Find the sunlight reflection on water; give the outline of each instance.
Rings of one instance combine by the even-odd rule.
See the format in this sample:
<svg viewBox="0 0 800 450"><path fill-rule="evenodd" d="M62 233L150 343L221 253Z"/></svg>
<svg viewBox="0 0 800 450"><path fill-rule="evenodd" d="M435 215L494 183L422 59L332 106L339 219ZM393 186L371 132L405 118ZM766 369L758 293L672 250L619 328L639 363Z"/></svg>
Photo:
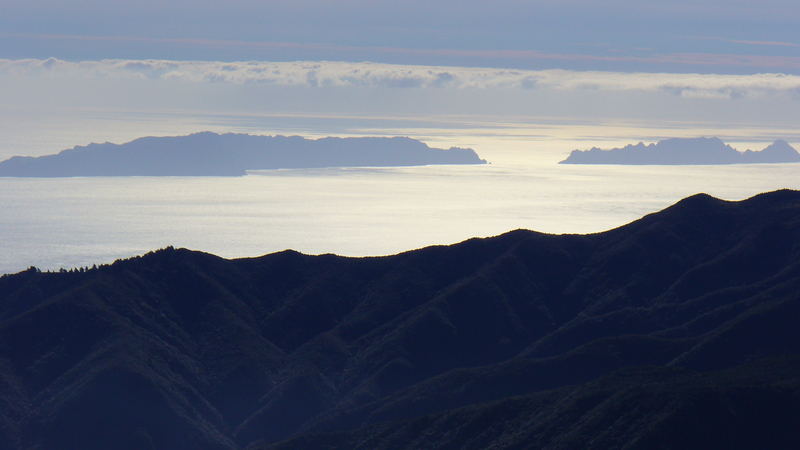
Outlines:
<svg viewBox="0 0 800 450"><path fill-rule="evenodd" d="M232 257L251 256L292 248L303 252L354 255L389 254L432 244L449 244L475 236L492 236L518 227L553 233L589 233L613 228L665 207L686 196L702 191L731 201L774 189L800 187L800 164L737 166L580 166L556 164L574 148L610 147L665 137L719 136L739 149L764 147L769 139L784 138L800 143L800 134L779 124L766 128L734 124L599 122L540 117L332 117L163 113L71 109L50 114L16 112L0 124L4 138L0 159L16 154L46 154L78 144L110 140L119 143L147 135L179 135L204 130L261 134L299 134L307 137L379 135L406 135L440 147L471 147L492 164L481 166L452 166L254 171L240 178L197 178L163 177L35 179L0 178L0 272L18 271L32 265L50 269L104 263L172 244Z"/></svg>
<svg viewBox="0 0 800 450"><path fill-rule="evenodd" d="M31 265L51 269L108 262L168 245L206 251L228 257L254 256L290 248L311 254L374 255L389 254L433 244L449 244L475 236L492 236L518 227L551 233L590 233L616 227L667 206L688 195L703 192L729 200L742 199L761 192L783 188L800 188L800 164L723 166L577 166L538 161L525 164L495 164L483 166L447 166L254 171L248 176L235 178L163 177L33 179L0 178L0 272L13 272Z"/></svg>

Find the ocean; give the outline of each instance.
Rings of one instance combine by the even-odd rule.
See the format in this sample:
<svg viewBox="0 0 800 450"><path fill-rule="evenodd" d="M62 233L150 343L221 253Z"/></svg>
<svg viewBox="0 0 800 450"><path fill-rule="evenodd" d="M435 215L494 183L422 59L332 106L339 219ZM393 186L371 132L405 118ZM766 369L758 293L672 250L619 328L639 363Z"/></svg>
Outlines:
<svg viewBox="0 0 800 450"><path fill-rule="evenodd" d="M394 168L341 168L302 170L255 171L243 177L0 178L0 273L12 273L32 266L52 270L106 263L170 245L209 252L226 257L250 257L287 249L313 254L332 253L349 256L386 255L431 245L455 243L472 237L486 237L521 228L550 233L593 233L617 227L663 208L691 194L703 192L728 200L744 199L758 193L783 188L800 188L800 164L716 166L594 166L560 165L554 158L508 160L481 166L433 166Z"/></svg>
<svg viewBox="0 0 800 450"><path fill-rule="evenodd" d="M92 142L125 142L141 136L179 135L199 131L319 136L410 136L437 147L473 147L490 165L255 171L244 177L0 178L0 273L18 272L32 265L47 270L103 264L170 245L214 253L226 257L250 257L291 248L309 254L332 253L349 256L386 255L430 245L455 243L473 237L493 236L519 227L549 233L593 233L620 226L701 191L730 201L781 188L800 188L800 164L719 166L582 166L557 164L573 149L620 146L642 140L649 142L668 137L718 136L738 149L762 149L771 139L786 138L798 148L800 133L779 124L772 128L750 124L658 122L594 122L542 117L372 117L163 113L73 109L45 114L22 111L3 117L0 160L16 154L41 155Z"/></svg>

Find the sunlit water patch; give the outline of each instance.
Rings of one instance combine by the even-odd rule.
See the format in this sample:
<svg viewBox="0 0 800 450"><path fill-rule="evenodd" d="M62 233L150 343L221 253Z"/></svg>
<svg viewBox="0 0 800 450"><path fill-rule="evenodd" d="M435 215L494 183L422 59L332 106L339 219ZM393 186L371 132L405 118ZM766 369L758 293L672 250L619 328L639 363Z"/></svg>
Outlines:
<svg viewBox="0 0 800 450"><path fill-rule="evenodd" d="M0 272L14 272L32 265L47 269L106 263L168 245L202 250L228 257L253 256L290 248L311 254L384 255L434 244L449 244L475 236L490 236L521 227L549 233L591 233L615 227L665 207L686 196L702 191L731 201L778 188L800 188L800 164L723 166L568 166L545 162L476 166L448 166L255 171L244 177L221 178L187 177L71 178L55 179L0 178Z"/></svg>

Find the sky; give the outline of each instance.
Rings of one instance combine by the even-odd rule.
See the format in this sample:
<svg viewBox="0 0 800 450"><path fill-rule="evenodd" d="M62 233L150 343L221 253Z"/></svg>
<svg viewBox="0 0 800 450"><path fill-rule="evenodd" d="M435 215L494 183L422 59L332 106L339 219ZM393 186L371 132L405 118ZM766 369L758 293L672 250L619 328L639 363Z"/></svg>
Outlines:
<svg viewBox="0 0 800 450"><path fill-rule="evenodd" d="M793 0L764 0L757 2L738 0L673 0L668 2L645 0L609 0L601 2L586 0L457 0L424 1L346 0L235 0L222 2L207 0L138 1L134 2L90 0L4 0L0 26L3 57L9 58L140 59L259 60L282 61L307 60L364 61L406 64L508 67L531 69L552 68L639 71L733 73L800 72L800 42L796 29L800 12Z"/></svg>
<svg viewBox="0 0 800 450"><path fill-rule="evenodd" d="M191 117L215 115L206 128L241 128L252 117L293 117L300 130L340 134L433 128L499 128L507 130L548 122L665 128L688 124L705 129L755 130L752 141L786 138L797 142L792 130L800 117L800 10L793 1L683 0L660 2L643 0L423 1L343 0L195 1L4 0L0 21L0 129L6 137L0 156L53 152L46 146L84 144L95 140L131 138L148 130L142 126L113 132L107 123L76 135L74 122L68 135L48 121L55 117L80 119L109 114L168 115L176 126L157 125L152 132L171 133L204 125ZM49 140L28 131L49 122L49 134L63 137ZM252 129L278 129L276 120L260 120ZM332 126L333 120L347 120L347 125ZM597 128L583 137L604 134Z"/></svg>

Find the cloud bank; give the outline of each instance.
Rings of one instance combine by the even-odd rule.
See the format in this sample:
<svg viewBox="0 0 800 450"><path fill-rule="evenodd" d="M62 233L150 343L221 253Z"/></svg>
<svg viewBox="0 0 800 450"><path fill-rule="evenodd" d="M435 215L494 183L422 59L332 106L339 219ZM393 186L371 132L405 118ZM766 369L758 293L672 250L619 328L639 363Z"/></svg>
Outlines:
<svg viewBox="0 0 800 450"><path fill-rule="evenodd" d="M394 88L399 89L513 89L569 91L630 91L667 93L686 98L725 99L761 96L772 93L800 93L800 76L777 73L745 75L653 73L554 70L532 70L383 64L379 63L321 62L270 62L254 61L232 62L151 60L124 60L116 59L74 62L51 58L47 59L0 59L0 77L60 79L165 80L192 84L205 83L249 84L319 88L332 87Z"/></svg>

